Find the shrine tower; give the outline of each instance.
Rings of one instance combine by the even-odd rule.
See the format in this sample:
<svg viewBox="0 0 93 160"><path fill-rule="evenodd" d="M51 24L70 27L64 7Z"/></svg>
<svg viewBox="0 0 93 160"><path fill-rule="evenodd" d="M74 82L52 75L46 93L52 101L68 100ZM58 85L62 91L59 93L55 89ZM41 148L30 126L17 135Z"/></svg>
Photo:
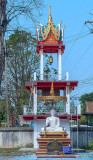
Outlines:
<svg viewBox="0 0 93 160"><path fill-rule="evenodd" d="M61 80L62 78L62 69L61 71L62 65L61 56L64 52L65 46L63 44L63 39L64 31L64 27L61 31L61 27L62 19L61 22L59 25L54 25L51 14L51 6L49 6L49 14L48 21L46 26L43 26L39 21L40 30L36 29L37 31L37 37L38 43L36 52L40 54L40 80L44 80L43 69L43 55L46 53L53 53L51 54L57 53L58 57L58 80ZM52 59L52 56L51 57Z"/></svg>
<svg viewBox="0 0 93 160"><path fill-rule="evenodd" d="M40 114L37 112L38 108L38 101L40 101L40 97L36 94L39 89L42 93L41 98L43 95L43 100L46 101L47 101L47 96L51 95L50 94L50 92L49 92L51 88L52 80L48 79L46 80L44 77L44 54L49 53L50 57L49 58L50 63L54 62L53 61L53 57L52 56L53 54L57 54L57 74L54 76L58 77L55 79L57 80L53 79L54 95L58 96L59 97L58 101L63 101L64 103L64 110L61 114L61 112L57 113L57 116L60 118L61 122L61 126L65 126L70 138L70 120L77 120L77 115L73 113L72 115L70 112L70 94L78 84L78 81L70 81L69 78L69 73L67 72L64 79L63 80L62 69L62 56L64 52L65 48L65 45L63 44L64 32L64 27L61 29L62 20L58 25L54 25L51 13L51 6L49 6L49 15L47 25L42 25L39 21L39 25L40 27L38 30L36 27L37 37L37 41L38 43L36 49L36 54L39 54L40 56L40 75L38 80L37 75L37 74L35 71L34 76L34 81L32 82L26 82L25 87L26 85L26 90L30 90L31 92L33 89L33 109L32 113L29 113L29 115L25 113L23 116L23 119L26 120L32 120L34 123L34 148L37 148L37 140L36 140L39 136L40 131L41 129L45 124L45 119L50 115L47 113L40 113ZM63 96L60 95L60 91L64 92L63 93ZM81 115L79 113L78 118L79 120Z"/></svg>

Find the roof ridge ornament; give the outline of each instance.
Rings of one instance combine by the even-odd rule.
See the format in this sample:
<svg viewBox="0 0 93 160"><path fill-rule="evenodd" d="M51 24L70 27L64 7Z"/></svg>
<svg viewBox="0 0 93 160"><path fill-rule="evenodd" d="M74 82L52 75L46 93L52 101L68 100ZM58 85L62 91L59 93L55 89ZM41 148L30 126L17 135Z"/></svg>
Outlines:
<svg viewBox="0 0 93 160"><path fill-rule="evenodd" d="M51 5L49 5L49 15L47 24L47 28L45 25L44 27L44 31L42 30L42 26L40 22L38 21L40 28L41 34L44 41L46 40L50 32L51 31L54 35L56 40L58 41L60 37L60 32L59 30L58 32L57 25L55 26L54 27L52 18L51 13ZM61 27L62 19L61 21L60 25Z"/></svg>
<svg viewBox="0 0 93 160"><path fill-rule="evenodd" d="M51 14L51 5L49 5L49 15L47 25L49 23L53 23L52 17Z"/></svg>

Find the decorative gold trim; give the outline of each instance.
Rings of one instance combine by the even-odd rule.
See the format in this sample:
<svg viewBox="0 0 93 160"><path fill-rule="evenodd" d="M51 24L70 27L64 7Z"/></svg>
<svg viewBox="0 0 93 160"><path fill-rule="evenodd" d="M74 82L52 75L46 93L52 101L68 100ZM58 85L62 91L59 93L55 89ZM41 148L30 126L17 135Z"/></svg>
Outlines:
<svg viewBox="0 0 93 160"><path fill-rule="evenodd" d="M63 96L40 96L37 98L39 103L39 101L48 101L46 100L52 101L50 100L57 101L67 101L67 97Z"/></svg>
<svg viewBox="0 0 93 160"><path fill-rule="evenodd" d="M64 133L64 134L68 132L60 132L56 131L58 132L47 132L47 135L51 134L49 135L54 134L55 135L56 134L60 134ZM45 132L41 132L40 134L45 134Z"/></svg>
<svg viewBox="0 0 93 160"><path fill-rule="evenodd" d="M57 24L56 27L54 27L52 18L51 13L51 5L49 5L49 16L47 24L48 25L47 28L44 26L44 34L41 29L41 33L43 40L46 40L48 36L50 31L52 31L52 32L54 35L57 41L59 40L60 36L60 31L57 30ZM60 25L61 27L62 19L61 21ZM38 21L40 26L41 26L40 22Z"/></svg>
<svg viewBox="0 0 93 160"><path fill-rule="evenodd" d="M58 142L62 142L65 143L66 142L66 143L70 143L72 141L70 139L66 141L66 138L63 138L62 140L58 140ZM47 143L47 142L51 142L51 140L50 140L51 138L50 138L49 139L47 138L47 141L46 140L45 141L43 140L43 137L42 140L37 140L39 144L40 142L46 142ZM53 138L54 139L54 138ZM61 138L60 138L61 139ZM43 141L42 140L43 140Z"/></svg>

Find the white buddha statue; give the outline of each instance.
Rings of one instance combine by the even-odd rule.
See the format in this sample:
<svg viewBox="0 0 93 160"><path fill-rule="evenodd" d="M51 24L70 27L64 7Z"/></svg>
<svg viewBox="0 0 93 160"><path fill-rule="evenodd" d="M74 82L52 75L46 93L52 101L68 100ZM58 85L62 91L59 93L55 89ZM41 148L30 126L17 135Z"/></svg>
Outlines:
<svg viewBox="0 0 93 160"><path fill-rule="evenodd" d="M65 131L65 128L63 127L64 128L60 127L60 119L57 117L55 117L55 111L53 108L51 111L51 116L46 119L46 126L40 130L43 132L45 131L48 132L59 132L62 131L60 132Z"/></svg>

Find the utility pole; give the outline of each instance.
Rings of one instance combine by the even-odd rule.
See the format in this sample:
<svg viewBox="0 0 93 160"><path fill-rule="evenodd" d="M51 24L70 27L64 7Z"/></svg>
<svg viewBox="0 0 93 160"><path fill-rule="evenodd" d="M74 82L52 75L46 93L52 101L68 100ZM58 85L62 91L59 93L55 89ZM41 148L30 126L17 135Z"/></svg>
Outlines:
<svg viewBox="0 0 93 160"><path fill-rule="evenodd" d="M93 23L93 21L85 21L85 25L87 23L91 23L89 24Z"/></svg>
<svg viewBox="0 0 93 160"><path fill-rule="evenodd" d="M93 21L85 21L85 24L91 24L93 26ZM87 26L90 30L91 33L93 33L93 28L92 29Z"/></svg>
<svg viewBox="0 0 93 160"><path fill-rule="evenodd" d="M6 48L6 43L4 38L5 53L5 81L6 95L6 104L7 118L7 127L9 127L9 109L8 96L8 91L7 78L7 61Z"/></svg>

